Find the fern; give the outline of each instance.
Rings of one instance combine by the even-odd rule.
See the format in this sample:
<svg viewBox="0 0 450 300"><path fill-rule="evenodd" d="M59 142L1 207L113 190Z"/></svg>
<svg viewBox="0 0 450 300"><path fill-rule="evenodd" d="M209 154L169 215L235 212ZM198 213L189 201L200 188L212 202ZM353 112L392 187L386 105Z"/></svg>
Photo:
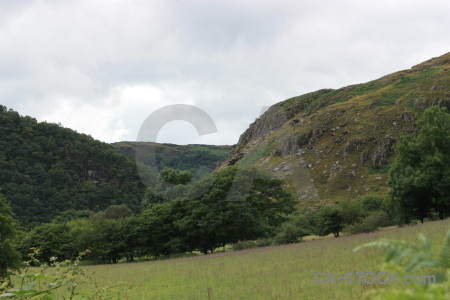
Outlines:
<svg viewBox="0 0 450 300"><path fill-rule="evenodd" d="M439 271L435 273L437 283L428 285L425 284L421 285L416 284L405 288L405 286L393 286L375 290L371 290L364 294L366 298L377 299L450 299L450 283L448 279L450 275L450 229L446 235L443 247L438 255L434 255L431 249L428 239L424 235L419 234L417 243L412 243L404 240L398 241L396 240L384 239L364 244L355 248L354 252L358 251L364 248L373 247L383 248L386 254L384 267L389 267L399 271L403 274L410 274L428 268L434 268Z"/></svg>

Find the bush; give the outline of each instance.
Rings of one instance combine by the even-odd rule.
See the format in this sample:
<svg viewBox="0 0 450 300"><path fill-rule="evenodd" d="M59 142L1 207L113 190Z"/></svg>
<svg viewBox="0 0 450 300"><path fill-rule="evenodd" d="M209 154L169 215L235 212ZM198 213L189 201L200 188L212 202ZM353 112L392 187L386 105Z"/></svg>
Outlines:
<svg viewBox="0 0 450 300"><path fill-rule="evenodd" d="M390 221L388 215L383 211L376 211L371 214L360 222L355 224L346 226L343 231L351 234L364 233L375 231L379 229L380 227L384 227L390 225Z"/></svg>
<svg viewBox="0 0 450 300"><path fill-rule="evenodd" d="M269 238L264 238L266 239L250 240L240 241L234 244L233 245L233 250L238 251L246 249L261 247L263 247L273 245L273 240Z"/></svg>
<svg viewBox="0 0 450 300"><path fill-rule="evenodd" d="M274 238L274 244L276 245L294 243L300 242L303 237L311 234L311 231L308 222L305 218L297 218L285 223L283 223L278 232Z"/></svg>
<svg viewBox="0 0 450 300"><path fill-rule="evenodd" d="M378 195L367 195L361 199L362 204L364 209L371 212L380 210L382 208L384 198Z"/></svg>

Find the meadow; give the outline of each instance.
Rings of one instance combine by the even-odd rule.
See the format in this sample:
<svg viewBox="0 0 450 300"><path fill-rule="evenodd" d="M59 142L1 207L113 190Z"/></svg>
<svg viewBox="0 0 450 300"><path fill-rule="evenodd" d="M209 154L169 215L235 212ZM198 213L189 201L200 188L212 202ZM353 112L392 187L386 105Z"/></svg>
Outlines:
<svg viewBox="0 0 450 300"><path fill-rule="evenodd" d="M416 241L418 233L423 233L429 240L434 251L440 250L445 234L450 229L450 219L442 221L437 221L398 228L387 228L373 233L344 236L337 238L309 239L305 242L281 246L275 246L251 249L236 252L232 251L207 255L147 262L109 265L84 266L100 285L113 288L116 299L246 299L360 299L364 290L373 287L356 283L351 285L344 283L319 285L314 282L313 277L316 272L326 273L331 272L338 276L350 272L377 272L377 268L385 260L381 249L368 248L353 253L354 248L362 244L382 238ZM81 285L78 291L82 293L89 292L89 285Z"/></svg>

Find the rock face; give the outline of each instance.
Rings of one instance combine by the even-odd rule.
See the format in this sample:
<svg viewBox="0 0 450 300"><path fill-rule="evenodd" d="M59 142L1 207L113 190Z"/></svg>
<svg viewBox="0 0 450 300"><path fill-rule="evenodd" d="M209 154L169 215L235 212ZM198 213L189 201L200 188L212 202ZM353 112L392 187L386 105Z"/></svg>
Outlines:
<svg viewBox="0 0 450 300"><path fill-rule="evenodd" d="M402 135L414 133L417 129L416 121L420 111L431 105L438 105L450 107L450 52L440 57L432 59L407 70L388 75L368 83L349 86L336 90L326 89L285 100L272 106L243 133L238 142L231 150L227 160L221 164L221 168L235 164L257 167L285 180L293 193L297 194L300 201L334 201L361 196L367 193L386 193L388 189L386 167L393 161L395 145Z"/></svg>

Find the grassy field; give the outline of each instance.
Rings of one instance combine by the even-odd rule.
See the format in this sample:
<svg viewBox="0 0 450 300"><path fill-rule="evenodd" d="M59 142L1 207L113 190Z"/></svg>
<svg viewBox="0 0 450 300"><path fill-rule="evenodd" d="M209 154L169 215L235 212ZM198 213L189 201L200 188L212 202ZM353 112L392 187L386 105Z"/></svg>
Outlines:
<svg viewBox="0 0 450 300"><path fill-rule="evenodd" d="M331 272L337 276L343 275L347 272L376 272L379 264L385 259L380 249L365 249L353 254L352 250L357 246L383 237L416 241L418 233L423 233L429 238L434 250L440 249L446 232L450 227L450 219L400 228L389 228L378 232L309 241L297 244L259 248L235 252L228 252L209 255L141 263L88 266L84 268L93 273L95 278L101 286L116 286L117 299L281 299L360 299L362 292L368 287L356 284L348 285L343 282L337 284L321 285L314 283L313 277L316 272ZM89 286L81 286L79 290L88 291Z"/></svg>

